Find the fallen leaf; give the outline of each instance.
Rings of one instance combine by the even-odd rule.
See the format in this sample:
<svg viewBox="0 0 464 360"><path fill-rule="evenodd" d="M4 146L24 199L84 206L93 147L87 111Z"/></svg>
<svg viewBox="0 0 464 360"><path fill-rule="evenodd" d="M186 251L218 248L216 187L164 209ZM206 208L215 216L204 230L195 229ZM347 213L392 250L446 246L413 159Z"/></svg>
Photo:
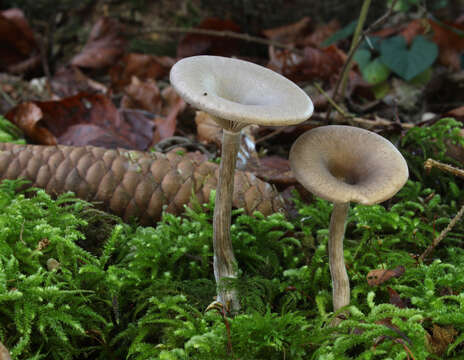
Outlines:
<svg viewBox="0 0 464 360"><path fill-rule="evenodd" d="M328 23L317 26L315 30L311 34L307 36L301 41L296 44L303 47L307 46L320 47L322 43L340 29L340 24L337 20L333 20Z"/></svg>
<svg viewBox="0 0 464 360"><path fill-rule="evenodd" d="M114 133L96 125L90 124L78 124L69 127L60 137L60 144L72 146L82 146L89 145L107 148L121 148L130 149L134 147L128 141Z"/></svg>
<svg viewBox="0 0 464 360"><path fill-rule="evenodd" d="M181 58L191 56L204 54L226 56L230 56L236 54L240 45L240 41L234 38L192 33L186 35L179 43L177 50L177 57ZM220 31L239 32L241 31L239 26L230 20L226 20L210 17L205 19L195 28L198 29Z"/></svg>
<svg viewBox="0 0 464 360"><path fill-rule="evenodd" d="M427 343L426 341L427 348L430 352L439 356L444 355L450 344L452 344L456 335L458 335L458 331L451 325L442 327L436 324L433 324L432 335L426 333Z"/></svg>
<svg viewBox="0 0 464 360"><path fill-rule="evenodd" d="M400 295L393 289L389 287L387 287L387 290L389 294L389 300L390 304L394 305L399 308L405 308L407 307L405 302L401 299Z"/></svg>
<svg viewBox="0 0 464 360"><path fill-rule="evenodd" d="M313 80L315 79L328 80L332 77L337 76L346 59L346 55L339 49L334 44L324 49L308 46L304 48L302 56L283 50L272 50L270 53L270 60L268 67L295 81Z"/></svg>
<svg viewBox="0 0 464 360"><path fill-rule="evenodd" d="M20 128L25 134L28 137L36 143L46 145L57 145L57 140L53 134L46 128L38 124L43 119L43 113L40 107L30 101L19 105L6 114L5 117Z"/></svg>
<svg viewBox="0 0 464 360"><path fill-rule="evenodd" d="M113 66L111 68L109 72L113 88L120 89L130 84L133 76L135 76L142 81L149 79L156 80L168 74L169 70L175 62L175 59L165 56L158 56L135 53L131 53L126 55Z"/></svg>
<svg viewBox="0 0 464 360"><path fill-rule="evenodd" d="M50 101L21 104L8 112L5 117L20 127L30 137L40 144L53 144L53 138L55 143L78 144L85 144L86 139L81 137L85 135L90 136L89 140L95 144L95 139L91 133L82 127L69 129L73 126L84 124L99 127L115 138L114 144L122 144L120 139L124 139L131 149L146 150L151 141L153 130L153 123L145 118L138 117L136 122L133 117L129 120L122 112L118 111L110 99L101 94L92 94L82 93L75 96L56 101ZM102 147L111 142L106 139ZM52 137L47 134L52 134Z"/></svg>
<svg viewBox="0 0 464 360"><path fill-rule="evenodd" d="M32 31L27 22L22 11L15 8L0 12L0 69L6 69L12 72L25 72L33 69L40 63L38 55L39 50Z"/></svg>
<svg viewBox="0 0 464 360"><path fill-rule="evenodd" d="M173 136L175 132L177 124L177 118L178 114L184 110L186 106L186 104L182 98L178 97L178 98L174 105L170 107L167 116L163 117L156 117L154 122L156 126L156 129L153 136L152 145L153 145L166 138Z"/></svg>
<svg viewBox="0 0 464 360"><path fill-rule="evenodd" d="M268 156L259 158L258 166L247 167L247 171L254 173L257 177L265 181L278 186L285 187L293 185L296 185L297 182L290 168L289 160L279 156Z"/></svg>
<svg viewBox="0 0 464 360"><path fill-rule="evenodd" d="M97 69L113 65L116 61L124 52L126 41L122 35L123 27L117 20L105 17L101 17L97 22L92 29L88 40L82 51L71 60L71 65L88 68Z"/></svg>
<svg viewBox="0 0 464 360"><path fill-rule="evenodd" d="M136 76L133 76L131 84L125 87L124 92L125 94L121 101L121 107L125 108L142 109L150 112L156 114L160 112L162 105L162 101L159 88L153 79L147 79L144 81L139 80Z"/></svg>
<svg viewBox="0 0 464 360"><path fill-rule="evenodd" d="M104 85L94 80L85 75L79 68L72 66L66 66L58 69L51 80L50 84L54 94L61 98L70 97L82 92L91 93L108 93L108 88Z"/></svg>
<svg viewBox="0 0 464 360"><path fill-rule="evenodd" d="M197 128L197 136L199 141L205 144L213 143L220 147L222 140L222 128L214 120L208 113L201 111L196 111L195 121Z"/></svg>
<svg viewBox="0 0 464 360"><path fill-rule="evenodd" d="M309 31L309 26L312 20L308 17L304 17L297 22L292 24L286 25L276 28L264 30L262 31L263 35L269 39L282 43L287 44L295 44L297 41L302 39Z"/></svg>
<svg viewBox="0 0 464 360"><path fill-rule="evenodd" d="M405 271L405 270L404 266L399 266L394 269L390 270L391 269L376 269L369 271L368 275L367 276L367 281L369 286L377 286L382 284L390 279L394 277L400 277Z"/></svg>
<svg viewBox="0 0 464 360"><path fill-rule="evenodd" d="M460 122L464 121L464 106L460 106L460 107L453 109L447 112L442 116L445 117L452 117L457 119L455 120L462 121Z"/></svg>
<svg viewBox="0 0 464 360"><path fill-rule="evenodd" d="M7 348L0 342L0 360L11 360L11 357L9 352Z"/></svg>

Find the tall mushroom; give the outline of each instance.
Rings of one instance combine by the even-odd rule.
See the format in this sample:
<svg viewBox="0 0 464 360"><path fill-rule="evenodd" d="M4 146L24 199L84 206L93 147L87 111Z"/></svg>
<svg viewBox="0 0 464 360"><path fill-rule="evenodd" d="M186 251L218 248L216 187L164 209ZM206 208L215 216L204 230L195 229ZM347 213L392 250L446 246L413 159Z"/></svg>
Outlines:
<svg viewBox="0 0 464 360"><path fill-rule="evenodd" d="M296 178L306 189L318 196L334 203L329 229L329 242L328 246L330 271L332 279L334 312L350 303L350 287L343 254L343 241L345 229L345 224L350 201L366 205L377 204L390 198L399 191L408 179L408 167L403 157L391 142L373 132L355 127L333 125L315 128L301 135L292 146L290 153L290 164Z"/></svg>
<svg viewBox="0 0 464 360"><path fill-rule="evenodd" d="M222 152L216 196L213 225L214 273L218 289L217 301L227 309L236 312L240 307L236 291L224 289L222 278L237 278L237 267L230 238L231 208L236 160L240 144L241 129L251 124L275 126L291 125L299 123L310 117L313 111L313 104L305 92L288 79L266 68L246 61L216 56L195 56L180 60L172 68L170 74L171 84L186 102L208 113L223 129Z"/></svg>

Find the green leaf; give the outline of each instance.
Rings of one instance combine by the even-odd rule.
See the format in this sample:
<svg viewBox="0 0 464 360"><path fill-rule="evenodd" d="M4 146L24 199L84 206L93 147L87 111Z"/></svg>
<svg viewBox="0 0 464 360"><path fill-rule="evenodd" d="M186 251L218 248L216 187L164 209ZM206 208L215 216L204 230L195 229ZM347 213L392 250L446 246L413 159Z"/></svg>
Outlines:
<svg viewBox="0 0 464 360"><path fill-rule="evenodd" d="M358 65L361 70L363 70L370 62L371 58L371 54L369 50L365 49L360 49L355 52L353 59Z"/></svg>
<svg viewBox="0 0 464 360"><path fill-rule="evenodd" d="M384 40L381 45L381 61L399 76L406 80L410 80L430 67L438 56L438 48L436 44L429 41L424 36L417 36L412 44L410 49L407 48L406 40L401 36L397 36Z"/></svg>
<svg viewBox="0 0 464 360"><path fill-rule="evenodd" d="M364 79L369 83L373 85L379 84L385 81L389 77L390 73L390 69L386 65L381 62L379 58L377 58L367 64L362 70L362 74Z"/></svg>
<svg viewBox="0 0 464 360"><path fill-rule="evenodd" d="M325 40L323 42L321 46L326 47L350 36L354 33L358 21L356 20L347 25L343 28L338 31Z"/></svg>

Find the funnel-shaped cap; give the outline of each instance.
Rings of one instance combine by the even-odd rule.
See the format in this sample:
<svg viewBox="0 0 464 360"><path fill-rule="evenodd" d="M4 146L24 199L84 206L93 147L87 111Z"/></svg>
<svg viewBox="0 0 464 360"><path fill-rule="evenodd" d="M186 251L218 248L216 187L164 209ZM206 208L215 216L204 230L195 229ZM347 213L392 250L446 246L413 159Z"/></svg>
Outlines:
<svg viewBox="0 0 464 360"><path fill-rule="evenodd" d="M296 178L306 189L318 196L335 203L345 203L350 201L367 205L379 203L390 198L399 191L408 179L408 168L406 162L401 154L392 143L375 133L364 129L348 126L333 125L315 128L301 135L294 144L290 152L290 164Z"/></svg>
<svg viewBox="0 0 464 360"><path fill-rule="evenodd" d="M219 118L235 122L250 124L277 126L297 124L312 116L313 105L308 95L293 82L271 70L247 61L216 56L195 56L180 60L171 69L170 78L171 84L184 100L195 107Z"/></svg>

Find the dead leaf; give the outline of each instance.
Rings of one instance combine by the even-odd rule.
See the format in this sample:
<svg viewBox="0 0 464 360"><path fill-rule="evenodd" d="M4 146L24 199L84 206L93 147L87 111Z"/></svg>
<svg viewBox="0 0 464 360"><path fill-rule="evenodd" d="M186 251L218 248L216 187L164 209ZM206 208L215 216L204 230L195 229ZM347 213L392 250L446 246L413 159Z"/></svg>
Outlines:
<svg viewBox="0 0 464 360"><path fill-rule="evenodd" d="M133 147L128 141L114 133L96 125L90 124L78 124L69 127L62 135L60 138L60 144L72 146L82 146L89 145L107 148L122 148L129 149Z"/></svg>
<svg viewBox="0 0 464 360"><path fill-rule="evenodd" d="M297 45L304 47L309 46L320 47L322 43L340 29L340 23L334 19L328 23L317 26L315 30L309 35L304 38L301 42L297 42Z"/></svg>
<svg viewBox="0 0 464 360"><path fill-rule="evenodd" d="M462 106L451 110L447 112L442 116L446 117L452 117L459 121L463 122L464 120L464 106Z"/></svg>
<svg viewBox="0 0 464 360"><path fill-rule="evenodd" d="M5 115L7 119L19 127L25 134L28 137L36 143L46 145L57 145L57 140L53 134L46 128L38 124L43 119L43 113L40 107L30 101L19 105Z"/></svg>
<svg viewBox="0 0 464 360"><path fill-rule="evenodd" d="M308 46L304 48L302 56L283 50L270 50L270 60L268 67L295 81L313 80L315 79L328 80L333 77L337 76L346 59L346 55L339 49L334 44L324 49Z"/></svg>
<svg viewBox="0 0 464 360"><path fill-rule="evenodd" d="M456 335L459 335L455 328L451 325L442 327L437 325L438 324L433 324L432 335L428 333L426 335L427 343L426 341L427 349L432 353L440 356L444 355L450 344L452 344Z"/></svg>
<svg viewBox="0 0 464 360"><path fill-rule="evenodd" d="M177 50L177 57L181 58L191 56L204 54L226 56L230 56L236 54L240 45L240 40L233 38L191 33L186 35L179 43ZM210 17L205 19L195 28L200 29L219 31L227 31L239 33L241 31L239 26L230 20L226 20Z"/></svg>
<svg viewBox="0 0 464 360"><path fill-rule="evenodd" d="M92 29L88 40L82 51L71 60L71 64L75 66L97 69L113 65L116 61L124 52L126 41L123 35L123 27L117 20L105 17L99 19Z"/></svg>
<svg viewBox="0 0 464 360"><path fill-rule="evenodd" d="M267 156L259 159L258 166L252 167L247 167L247 171L253 172L256 176L265 181L275 185L285 187L293 185L296 185L297 182L290 168L289 160L279 156Z"/></svg>
<svg viewBox="0 0 464 360"><path fill-rule="evenodd" d="M169 111L166 117L156 117L155 120L156 129L153 136L152 145L153 145L166 138L173 136L175 132L177 124L177 118L178 114L184 110L186 106L186 104L182 98L178 97L178 98L174 105L168 109Z"/></svg>
<svg viewBox="0 0 464 360"><path fill-rule="evenodd" d="M158 56L135 53L131 53L126 55L113 66L111 68L109 72L113 88L120 89L130 84L133 76L135 76L141 80L152 79L156 80L168 74L169 70L175 62L175 59L165 56Z"/></svg>
<svg viewBox="0 0 464 360"><path fill-rule="evenodd" d="M222 142L222 128L214 120L208 113L201 111L196 111L195 121L197 128L197 136L199 141L205 144L213 143L220 147Z"/></svg>
<svg viewBox="0 0 464 360"><path fill-rule="evenodd" d="M66 66L58 69L51 80L51 87L54 93L60 98L70 97L82 92L91 93L108 93L108 88L104 85L94 80L85 75L79 68L72 66Z"/></svg>
<svg viewBox="0 0 464 360"><path fill-rule="evenodd" d="M38 47L34 35L25 18L23 12L19 9L14 8L0 12L0 69L6 69L17 72L20 71L25 72L33 69L39 64Z"/></svg>
<svg viewBox="0 0 464 360"><path fill-rule="evenodd" d="M67 144L86 144L85 134L95 145L95 137L83 127L71 128L76 125L92 125L102 129L115 139L113 144L122 144L122 139L128 144L130 149L146 150L151 141L153 130L153 123L144 117L143 121L139 116L138 121L131 119L132 123L119 111L115 107L109 98L101 94L92 94L83 93L57 101L50 101L21 104L8 112L5 117L20 127L26 134L37 142L43 144L53 144L52 138L56 143ZM105 139L102 147L112 142ZM47 134L53 134L50 139Z"/></svg>
<svg viewBox="0 0 464 360"><path fill-rule="evenodd" d="M262 31L263 35L269 39L282 43L287 44L295 44L297 41L302 39L305 35L309 33L309 26L312 20L308 17L304 17L297 22L292 24L286 25L276 28L264 30Z"/></svg>
<svg viewBox="0 0 464 360"><path fill-rule="evenodd" d="M133 75L131 85L126 86L124 90L125 94L121 101L121 107L125 108L142 109L150 112L156 114L160 112L162 105L162 101L159 88L153 79L147 79L143 81L139 80L136 76Z"/></svg>
<svg viewBox="0 0 464 360"><path fill-rule="evenodd" d="M399 266L394 269L390 270L391 269L376 269L369 271L368 275L367 276L367 281L370 286L377 286L382 284L390 279L394 277L400 277L405 271L405 270L404 266Z"/></svg>
<svg viewBox="0 0 464 360"><path fill-rule="evenodd" d="M11 357L9 352L7 348L0 342L0 360L11 360Z"/></svg>
<svg viewBox="0 0 464 360"><path fill-rule="evenodd" d="M405 308L407 307L406 303L402 300L399 294L393 289L389 287L387 287L387 292L388 290L389 294L390 299L389 300L390 304L394 305L399 308Z"/></svg>

